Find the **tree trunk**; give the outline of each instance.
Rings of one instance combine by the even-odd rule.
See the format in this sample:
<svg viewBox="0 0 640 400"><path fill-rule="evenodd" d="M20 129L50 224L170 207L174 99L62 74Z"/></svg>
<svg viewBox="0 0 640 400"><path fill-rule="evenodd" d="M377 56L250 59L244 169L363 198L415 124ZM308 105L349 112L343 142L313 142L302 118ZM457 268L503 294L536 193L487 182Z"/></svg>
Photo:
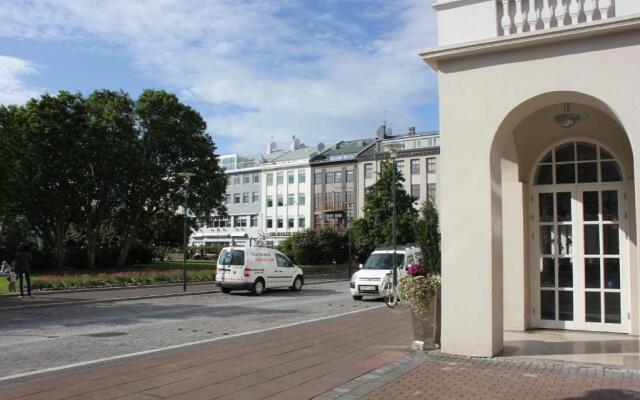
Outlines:
<svg viewBox="0 0 640 400"><path fill-rule="evenodd" d="M117 262L117 267L123 267L125 264L128 257L129 252L135 238L135 229L131 228L130 232L127 232L124 240L120 250Z"/></svg>
<svg viewBox="0 0 640 400"><path fill-rule="evenodd" d="M89 228L87 232L87 258L88 268L93 269L95 266L96 250L98 238L98 233L96 229Z"/></svg>

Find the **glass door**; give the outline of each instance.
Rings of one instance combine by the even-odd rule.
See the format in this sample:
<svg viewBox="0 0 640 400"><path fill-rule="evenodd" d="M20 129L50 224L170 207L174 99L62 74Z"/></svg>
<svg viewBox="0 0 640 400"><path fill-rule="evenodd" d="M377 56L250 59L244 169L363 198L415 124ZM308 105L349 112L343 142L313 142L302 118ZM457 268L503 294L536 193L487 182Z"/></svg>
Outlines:
<svg viewBox="0 0 640 400"><path fill-rule="evenodd" d="M611 331L627 331L626 294L623 283L627 281L622 259L622 248L621 244L626 242L624 234L621 228L622 214L621 208L622 191L614 186L606 188L597 188L580 190L580 195L582 207L583 263L584 278L582 285L584 292L584 321L585 329Z"/></svg>

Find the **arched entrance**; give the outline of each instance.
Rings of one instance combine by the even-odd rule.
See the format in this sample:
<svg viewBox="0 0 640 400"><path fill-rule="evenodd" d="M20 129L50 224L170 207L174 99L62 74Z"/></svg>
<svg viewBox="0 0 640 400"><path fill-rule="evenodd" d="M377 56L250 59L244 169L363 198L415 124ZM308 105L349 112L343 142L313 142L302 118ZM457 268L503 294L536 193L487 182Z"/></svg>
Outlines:
<svg viewBox="0 0 640 400"><path fill-rule="evenodd" d="M618 332L629 332L629 276L626 196L622 169L613 153L601 144L589 139L571 139L554 144L540 156L532 173L531 185L532 215L531 303L532 307L531 327Z"/></svg>

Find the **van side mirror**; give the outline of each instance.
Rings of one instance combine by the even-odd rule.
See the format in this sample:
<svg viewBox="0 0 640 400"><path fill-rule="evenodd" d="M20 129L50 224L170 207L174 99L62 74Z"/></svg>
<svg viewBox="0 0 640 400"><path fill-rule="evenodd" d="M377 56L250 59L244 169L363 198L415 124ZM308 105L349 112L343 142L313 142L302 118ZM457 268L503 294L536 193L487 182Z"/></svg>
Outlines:
<svg viewBox="0 0 640 400"><path fill-rule="evenodd" d="M359 269L363 269L363 264L359 264L359 268L358 266Z"/></svg>

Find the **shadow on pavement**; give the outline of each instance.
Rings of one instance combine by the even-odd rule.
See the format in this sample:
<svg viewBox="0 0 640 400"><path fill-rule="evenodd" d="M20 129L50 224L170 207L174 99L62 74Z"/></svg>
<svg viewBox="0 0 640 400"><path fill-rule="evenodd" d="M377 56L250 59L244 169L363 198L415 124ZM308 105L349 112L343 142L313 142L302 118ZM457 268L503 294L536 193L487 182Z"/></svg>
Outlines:
<svg viewBox="0 0 640 400"><path fill-rule="evenodd" d="M585 395L577 397L571 397L563 398L563 400L576 400L599 399L597 400L606 399L617 400L632 399L636 399L640 398L640 392L634 391L615 389L598 389L587 392Z"/></svg>

